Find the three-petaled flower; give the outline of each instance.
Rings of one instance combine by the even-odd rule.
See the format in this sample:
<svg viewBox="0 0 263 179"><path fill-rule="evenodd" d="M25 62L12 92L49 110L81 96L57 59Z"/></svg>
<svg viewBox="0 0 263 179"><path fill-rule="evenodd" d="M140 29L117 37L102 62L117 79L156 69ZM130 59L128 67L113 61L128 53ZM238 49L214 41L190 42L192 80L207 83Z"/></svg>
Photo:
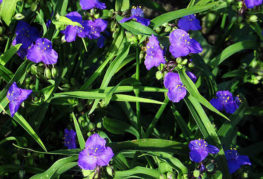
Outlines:
<svg viewBox="0 0 263 179"><path fill-rule="evenodd" d="M243 155L239 155L237 151L235 150L237 149L229 149L231 150L227 150L225 153L226 158L228 163L229 172L232 174L233 173L241 167L241 165L251 165L251 163L248 157L248 156Z"/></svg>
<svg viewBox="0 0 263 179"><path fill-rule="evenodd" d="M111 148L110 147L106 147L106 143L105 139L101 138L98 134L92 134L87 140L85 145L85 149L79 153L78 165L83 169L88 170L93 170L98 166L104 166L108 165L114 154Z"/></svg>
<svg viewBox="0 0 263 179"><path fill-rule="evenodd" d="M140 7L136 7L134 6L131 11L131 16L127 18L123 18L120 22L121 23L123 23L130 20L135 19L135 20L143 25L148 26L150 25L150 20L145 18L144 17L144 13L142 8Z"/></svg>
<svg viewBox="0 0 263 179"><path fill-rule="evenodd" d="M231 114L235 112L241 102L240 98L237 96L234 98L231 92L227 91L218 91L216 94L216 98L213 98L210 102L214 107L220 111L221 111L225 110L226 112Z"/></svg>
<svg viewBox="0 0 263 179"><path fill-rule="evenodd" d="M71 129L72 130L64 129L64 145L69 149L75 149L76 147L76 133L75 131Z"/></svg>
<svg viewBox="0 0 263 179"><path fill-rule="evenodd" d="M187 91L182 82L180 78L178 73L170 72L169 72L165 75L164 80L164 87L168 89L168 93L167 94L169 99L173 102L178 102L186 96ZM186 72L189 77L194 83L196 80L196 76L192 73L190 72Z"/></svg>
<svg viewBox="0 0 263 179"><path fill-rule="evenodd" d="M69 42L75 41L76 37L77 36L81 38L84 38L86 35L86 30L84 26L84 21L79 13L75 11L74 11L67 14L66 17L70 19L74 22L77 22L83 26L83 28L78 26L68 25L65 30L62 31L63 34L65 34L65 39L68 43Z"/></svg>
<svg viewBox="0 0 263 179"><path fill-rule="evenodd" d="M84 26L86 33L86 37L88 37L90 39L97 39L101 36L101 32L103 32L107 27L107 21L102 19L96 19L94 20L89 20L84 22Z"/></svg>
<svg viewBox="0 0 263 179"><path fill-rule="evenodd" d="M189 15L184 17L180 19L179 18L178 25L179 28L184 30L187 31L193 30L193 31L202 29L201 28L200 22L196 17L196 16L192 14L193 15Z"/></svg>
<svg viewBox="0 0 263 179"><path fill-rule="evenodd" d="M22 102L28 98L28 97L32 92L32 90L22 89L23 88L18 88L16 82L14 82L10 87L7 94L7 97L9 101L9 106L11 117L15 116L14 115L18 110Z"/></svg>
<svg viewBox="0 0 263 179"><path fill-rule="evenodd" d="M35 43L35 44L30 47L29 47L27 55L27 59L28 59L36 63L42 62L47 65L52 64L58 63L57 62L58 56L57 52L53 49L52 48L52 42L45 38L38 38Z"/></svg>
<svg viewBox="0 0 263 179"><path fill-rule="evenodd" d="M198 163L202 162L208 155L209 153L213 154L217 154L219 151L220 150L216 147L212 145L209 145L206 141L202 139L197 139L199 140L194 140L190 141L189 145L190 153L190 159L195 162Z"/></svg>
<svg viewBox="0 0 263 179"><path fill-rule="evenodd" d="M18 56L19 56L22 58L24 58L27 54L28 49L33 43L34 42L40 37L38 30L34 27L32 27L27 23L23 21L19 21L16 27L16 36L11 44L14 45L21 43L22 45L17 52Z"/></svg>
<svg viewBox="0 0 263 179"><path fill-rule="evenodd" d="M202 52L202 48L200 44L195 40L191 38L187 32L181 29L176 29L172 32L171 32L169 37L170 43L171 44L169 48L170 53L176 58L178 57L185 56L186 56L191 53L198 53Z"/></svg>
<svg viewBox="0 0 263 179"><path fill-rule="evenodd" d="M153 35L149 38L149 42L148 42L146 47L147 49L146 53L146 57L144 63L147 69L148 70L150 70L153 66L158 67L161 63L164 64L166 63L163 53L163 51L160 46L159 43L158 39Z"/></svg>
<svg viewBox="0 0 263 179"><path fill-rule="evenodd" d="M99 0L80 0L80 5L83 10L88 10L94 8L103 9L107 8L106 7L105 3L101 3Z"/></svg>
<svg viewBox="0 0 263 179"><path fill-rule="evenodd" d="M253 7L258 6L262 4L263 2L263 0L244 0L245 4L246 4L247 8L255 8Z"/></svg>

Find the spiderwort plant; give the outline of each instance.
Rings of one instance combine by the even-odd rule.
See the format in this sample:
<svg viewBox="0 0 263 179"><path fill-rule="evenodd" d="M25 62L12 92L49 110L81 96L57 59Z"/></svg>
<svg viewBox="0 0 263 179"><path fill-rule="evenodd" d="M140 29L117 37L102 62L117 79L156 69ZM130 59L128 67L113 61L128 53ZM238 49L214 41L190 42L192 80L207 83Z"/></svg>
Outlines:
<svg viewBox="0 0 263 179"><path fill-rule="evenodd" d="M196 139L198 140L194 140L190 141L189 146L190 151L189 156L190 154L190 159L195 162L198 163L202 162L208 155L209 153L212 154L216 154L220 151L219 150L216 146L210 145L204 140L202 139Z"/></svg>
<svg viewBox="0 0 263 179"><path fill-rule="evenodd" d="M64 129L64 145L69 149L75 149L76 147L76 133L73 129L67 130L69 129Z"/></svg>
<svg viewBox="0 0 263 179"><path fill-rule="evenodd" d="M47 65L52 64L58 63L57 62L58 56L57 52L53 49L52 48L52 42L45 38L38 38L35 43L35 44L30 47L29 48L27 55L27 59L36 63L42 62Z"/></svg>
<svg viewBox="0 0 263 179"><path fill-rule="evenodd" d="M211 100L210 101L210 102L214 107L220 111L224 111L230 114L234 113L238 108L241 102L240 98L237 96L234 98L231 92L227 91L219 91L216 93L216 97Z"/></svg>
<svg viewBox="0 0 263 179"><path fill-rule="evenodd" d="M146 49L147 47L146 55L144 63L146 67L147 70L150 70L153 66L158 67L161 63L164 64L166 63L163 53L163 51L160 46L159 43L158 38L153 35L149 38L149 42L147 44Z"/></svg>
<svg viewBox="0 0 263 179"><path fill-rule="evenodd" d="M86 32L86 36L90 39L99 39L97 38L101 37L101 32L105 31L105 30L107 27L107 21L102 19L97 19L93 20L89 20L84 23L84 27Z"/></svg>
<svg viewBox="0 0 263 179"><path fill-rule="evenodd" d="M85 145L85 149L79 153L78 165L83 169L86 170L93 170L97 167L105 166L108 165L114 154L111 148L106 146L106 140L102 138L97 134L92 134L87 140Z"/></svg>
<svg viewBox="0 0 263 179"><path fill-rule="evenodd" d="M27 54L28 49L40 36L40 35L38 31L35 27L31 27L29 24L24 21L19 21L16 27L16 33L15 31L16 36L13 41L12 44L13 46L17 44L21 43L22 45L18 51L17 54L19 57L24 58Z"/></svg>
<svg viewBox="0 0 263 179"><path fill-rule="evenodd" d="M7 94L7 98L9 101L9 106L11 117L15 116L14 115L18 110L22 102L25 101L32 92L32 90L24 89L17 87L17 85L15 81L10 87Z"/></svg>
<svg viewBox="0 0 263 179"><path fill-rule="evenodd" d="M149 26L150 24L150 20L145 18L144 17L144 13L142 8L140 7L136 7L134 6L131 11L131 16L127 18L123 18L120 22L120 23L124 23L125 22L133 19L142 24L142 25Z"/></svg>
<svg viewBox="0 0 263 179"><path fill-rule="evenodd" d="M201 27L200 22L196 17L196 16L192 14L193 15L189 15L184 17L180 19L179 19L178 23L178 27L183 30L187 31L187 32L191 30L195 31L197 30L201 30Z"/></svg>
<svg viewBox="0 0 263 179"><path fill-rule="evenodd" d="M246 4L247 8L255 8L253 7L258 6L262 4L263 2L263 0L244 0L245 4Z"/></svg>
<svg viewBox="0 0 263 179"><path fill-rule="evenodd" d="M236 149L231 148L231 149L226 151L225 154L228 164L229 172L232 174L236 171L243 165L252 165L248 157L248 156L243 155L239 155Z"/></svg>
<svg viewBox="0 0 263 179"><path fill-rule="evenodd" d="M80 5L83 10L87 10L95 8L102 9L106 9L106 7L105 3L100 2L99 0L80 0Z"/></svg>
<svg viewBox="0 0 263 179"><path fill-rule="evenodd" d="M191 53L198 53L202 52L202 48L200 44L195 40L191 38L187 32L181 29L175 29L175 30L171 32L169 37L170 43L171 44L169 48L170 53L176 58L179 57L186 56Z"/></svg>
<svg viewBox="0 0 263 179"><path fill-rule="evenodd" d="M175 103L176 103L183 99L186 95L187 91L182 82L180 78L178 73L170 72L169 72L165 75L164 80L164 87L168 89L168 93L167 93L169 100L170 100ZM187 72L188 75L194 83L196 80L196 78L194 74L190 72Z"/></svg>

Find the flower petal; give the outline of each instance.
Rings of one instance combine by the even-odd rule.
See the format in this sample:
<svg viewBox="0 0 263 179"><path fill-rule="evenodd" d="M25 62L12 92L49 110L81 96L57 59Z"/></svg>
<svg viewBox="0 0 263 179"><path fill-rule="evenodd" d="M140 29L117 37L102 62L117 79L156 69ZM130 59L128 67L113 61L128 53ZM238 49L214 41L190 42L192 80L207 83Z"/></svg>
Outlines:
<svg viewBox="0 0 263 179"><path fill-rule="evenodd" d="M43 55L42 62L47 65L51 64L55 64L57 63L58 55L56 51L52 49L50 49L46 50L44 53L43 51Z"/></svg>
<svg viewBox="0 0 263 179"><path fill-rule="evenodd" d="M10 112L12 118L14 115L18 110L22 102L20 101L10 101L9 106L9 108Z"/></svg>
<svg viewBox="0 0 263 179"><path fill-rule="evenodd" d="M241 155L237 158L237 162L241 165L252 165L248 157L249 156Z"/></svg>
<svg viewBox="0 0 263 179"><path fill-rule="evenodd" d="M32 47L28 49L27 55L27 59L36 63L40 63L38 62L42 61L43 57L41 49L37 46L35 45L32 46Z"/></svg>
<svg viewBox="0 0 263 179"><path fill-rule="evenodd" d="M85 148L94 148L94 146L105 146L106 142L107 141L103 138L101 138L98 134L94 134L90 136L87 140L85 146Z"/></svg>
<svg viewBox="0 0 263 179"><path fill-rule="evenodd" d="M191 150L190 153L190 159L195 162L198 163L199 163L205 159L207 157L208 153L207 151L203 150Z"/></svg>
<svg viewBox="0 0 263 179"><path fill-rule="evenodd" d="M77 27L70 25L69 26L68 25L64 31L65 36L65 40L68 42L70 42L75 41L77 33Z"/></svg>
<svg viewBox="0 0 263 179"><path fill-rule="evenodd" d="M136 16L133 17L135 18L137 22L141 23L142 25L149 26L150 24L150 20L142 17Z"/></svg>
<svg viewBox="0 0 263 179"><path fill-rule="evenodd" d="M219 151L219 149L215 146L207 144L209 145L207 147L208 153L215 154L217 154Z"/></svg>
<svg viewBox="0 0 263 179"><path fill-rule="evenodd" d="M164 80L164 85L166 89L175 87L178 83L181 83L181 81L178 73L169 72L165 75Z"/></svg>
<svg viewBox="0 0 263 179"><path fill-rule="evenodd" d="M121 21L120 19L120 23L123 23L132 19L132 17L128 17L130 18L123 18Z"/></svg>
<svg viewBox="0 0 263 179"><path fill-rule="evenodd" d="M172 54L174 58L182 57L183 56L187 56L190 52L189 48L186 46L180 43L174 43L176 44L171 44L169 48L170 53Z"/></svg>
<svg viewBox="0 0 263 179"><path fill-rule="evenodd" d="M227 161L228 165L228 168L230 173L232 174L233 173L240 168L240 164L235 160L229 160Z"/></svg>
<svg viewBox="0 0 263 179"><path fill-rule="evenodd" d="M103 155L98 156L97 165L101 166L105 166L109 164L110 161L114 155L114 154L111 148L110 147L106 147L106 148L102 154Z"/></svg>
<svg viewBox="0 0 263 179"><path fill-rule="evenodd" d="M200 44L200 43L193 39L190 39L190 44L188 48L189 48L191 54L192 53L198 53L202 52L203 49L202 48Z"/></svg>
<svg viewBox="0 0 263 179"><path fill-rule="evenodd" d="M85 170L94 170L96 167L97 162L97 158L95 156L91 156L88 151L89 150L85 149L79 153L78 163L79 167Z"/></svg>
<svg viewBox="0 0 263 179"><path fill-rule="evenodd" d="M181 84L177 84L176 87L170 88L168 88L168 94L167 92L168 97L171 101L176 103L178 102L185 97L187 92L185 88L181 86L183 85Z"/></svg>

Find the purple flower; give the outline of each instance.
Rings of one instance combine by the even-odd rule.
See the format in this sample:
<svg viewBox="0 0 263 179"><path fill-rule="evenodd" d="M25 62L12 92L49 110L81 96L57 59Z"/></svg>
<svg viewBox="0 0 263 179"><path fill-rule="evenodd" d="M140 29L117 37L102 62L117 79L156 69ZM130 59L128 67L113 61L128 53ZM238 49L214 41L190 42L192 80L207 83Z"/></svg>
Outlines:
<svg viewBox="0 0 263 179"><path fill-rule="evenodd" d="M88 170L93 170L98 166L104 166L108 165L114 154L111 148L105 146L106 142L105 139L101 138L98 134L93 134L88 138L86 142L85 149L79 153L78 165L83 169Z"/></svg>
<svg viewBox="0 0 263 179"><path fill-rule="evenodd" d="M32 90L22 89L23 88L18 88L16 82L14 82L10 87L7 94L7 97L9 101L9 106L11 117L15 116L14 115L18 110L22 102L28 98L28 97L32 92Z"/></svg>
<svg viewBox="0 0 263 179"><path fill-rule="evenodd" d="M71 129L72 130L64 129L64 145L69 149L75 149L76 147L76 133L75 131Z"/></svg>
<svg viewBox="0 0 263 179"><path fill-rule="evenodd" d="M255 8L253 7L257 6L261 5L263 1L261 0L245 0L245 5L246 3L247 8Z"/></svg>
<svg viewBox="0 0 263 179"><path fill-rule="evenodd" d="M102 19L95 19L94 21L90 20L84 22L84 27L86 32L86 36L90 39L97 39L101 36L101 32L103 32L107 27L107 21Z"/></svg>
<svg viewBox="0 0 263 179"><path fill-rule="evenodd" d="M199 30L201 29L200 22L196 17L195 15L189 15L184 17L180 19L179 18L178 25L179 28L184 30L187 31L194 30L192 31Z"/></svg>
<svg viewBox="0 0 263 179"><path fill-rule="evenodd" d="M133 19L142 24L143 25L148 26L150 25L150 21L149 19L145 19L144 17L144 13L142 9L139 7L133 7L131 11L131 16L128 18L124 18L119 22L122 23L123 23L132 19Z"/></svg>
<svg viewBox="0 0 263 179"><path fill-rule="evenodd" d="M191 53L198 53L202 52L202 48L200 44L195 40L190 38L189 34L185 31L181 29L176 29L172 32L171 32L169 37L170 43L171 44L169 50L170 52L175 58L183 56L186 56Z"/></svg>
<svg viewBox="0 0 263 179"><path fill-rule="evenodd" d="M158 67L161 63L165 64L165 62L166 62L164 58L163 51L160 46L159 43L158 39L153 35L149 38L149 43L148 41L146 48L147 46L146 57L144 63L147 69L148 70L150 70L153 66Z"/></svg>
<svg viewBox="0 0 263 179"><path fill-rule="evenodd" d="M16 27L16 36L12 43L13 46L17 44L21 43L22 45L18 51L17 54L22 58L24 58L26 56L28 49L31 45L32 44L36 41L36 39L40 37L40 35L38 31L35 27L32 27L27 23L23 21L19 21Z"/></svg>
<svg viewBox="0 0 263 179"><path fill-rule="evenodd" d="M103 9L107 8L106 7L105 3L101 3L99 0L80 0L80 5L83 10L88 10L94 8Z"/></svg>
<svg viewBox="0 0 263 179"><path fill-rule="evenodd" d="M251 163L248 157L248 156L243 155L239 155L237 151L234 149L230 149L229 151L228 149L225 153L226 158L228 163L229 172L232 174L233 173L241 167L241 165L251 165Z"/></svg>
<svg viewBox="0 0 263 179"><path fill-rule="evenodd" d="M167 92L168 97L171 101L176 103L178 102L186 96L187 91L180 79L179 74L177 74L179 73L169 72L165 75L164 80L164 85L168 90L168 94ZM187 72L188 76L192 79L191 80L195 82L196 80L196 78L194 74L190 72Z"/></svg>
<svg viewBox="0 0 263 179"><path fill-rule="evenodd" d="M97 41L97 45L99 48L103 48L105 44L105 38L102 34L98 39Z"/></svg>
<svg viewBox="0 0 263 179"><path fill-rule="evenodd" d="M212 145L207 144L207 142L206 141L202 139L197 139L199 140L194 140L190 141L189 145L190 153L190 159L195 162L198 163L199 163L205 159L208 155L209 153L213 154L217 154L219 151L220 150L216 147Z"/></svg>
<svg viewBox="0 0 263 179"><path fill-rule="evenodd" d="M27 55L27 58L32 61L36 63L42 62L47 65L52 64L53 64L57 63L58 55L56 51L52 49L52 42L45 38L38 38L35 43L35 44L30 47L29 48Z"/></svg>
<svg viewBox="0 0 263 179"><path fill-rule="evenodd" d="M2 2L2 0L0 0L0 5Z"/></svg>
<svg viewBox="0 0 263 179"><path fill-rule="evenodd" d="M241 101L238 96L234 98L232 95L232 93L228 91L218 91L216 94L216 98L213 98L210 102L214 107L220 111L226 110L225 111L230 114L234 113L239 106Z"/></svg>
<svg viewBox="0 0 263 179"><path fill-rule="evenodd" d="M81 38L87 37L86 36L86 31L85 27L84 29L80 27L71 25L68 25L65 30L62 31L63 34L65 34L65 39L68 43L69 42L75 41L76 37L77 36ZM78 22L79 23L84 27L84 25L85 21L83 21L81 16L78 12L74 11L75 12L71 12L66 15L66 17L70 19L74 22Z"/></svg>

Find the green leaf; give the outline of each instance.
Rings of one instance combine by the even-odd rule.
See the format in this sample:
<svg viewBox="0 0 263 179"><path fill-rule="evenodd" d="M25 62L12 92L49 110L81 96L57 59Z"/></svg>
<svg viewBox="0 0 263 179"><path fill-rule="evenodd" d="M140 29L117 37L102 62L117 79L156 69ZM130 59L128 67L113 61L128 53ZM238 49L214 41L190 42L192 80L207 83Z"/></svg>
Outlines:
<svg viewBox="0 0 263 179"><path fill-rule="evenodd" d="M85 141L81 131L80 127L76 118L74 114L75 113L71 113L71 114L73 118L75 128L77 135L78 141L81 149L84 149L85 147Z"/></svg>
<svg viewBox="0 0 263 179"><path fill-rule="evenodd" d="M196 6L196 5L191 7L174 11L166 13L163 14L157 17L150 21L154 24L154 28L156 28L162 25L163 24L176 19L189 15L193 14L198 13L209 10L226 8L227 7L227 3L226 2L218 1L216 2L210 3L206 5L202 6Z"/></svg>
<svg viewBox="0 0 263 179"><path fill-rule="evenodd" d="M191 80L185 72L185 69L181 70L178 70L179 75L181 80L186 87L188 92L194 97L202 104L210 110L216 113L226 119L229 120L225 115L220 112L214 107L210 104L210 102L205 99L199 92L192 80Z"/></svg>
<svg viewBox="0 0 263 179"><path fill-rule="evenodd" d="M115 10L118 11L125 11L129 9L130 7L130 0L116 0L115 5Z"/></svg>
<svg viewBox="0 0 263 179"><path fill-rule="evenodd" d="M32 176L30 179L41 179L39 178L47 179L52 178L52 177L57 171L58 170L62 167L66 165L68 163L70 163L78 159L78 156L71 156L69 157L57 160L49 169L42 173Z"/></svg>
<svg viewBox="0 0 263 179"><path fill-rule="evenodd" d="M11 80L11 79L14 75L10 70L5 67L1 65L0 66L0 76L7 82Z"/></svg>
<svg viewBox="0 0 263 179"><path fill-rule="evenodd" d="M112 100L115 101L120 101L135 102L147 103L158 104L162 104L164 103L156 100L154 100L145 98L133 96L121 94L116 94L112 96Z"/></svg>
<svg viewBox="0 0 263 179"><path fill-rule="evenodd" d="M138 166L134 168L129 170L121 171L116 171L115 176L114 178L117 179L134 178L159 178L161 174L158 170L156 170L148 168Z"/></svg>
<svg viewBox="0 0 263 179"><path fill-rule="evenodd" d="M0 16L8 26L10 25L11 21L16 9L16 5L18 0L3 0L2 5L1 3Z"/></svg>
<svg viewBox="0 0 263 179"><path fill-rule="evenodd" d="M113 134L125 134L123 133L127 132L133 135L137 138L139 138L139 133L135 128L128 124L122 121L114 119L109 119L111 118L104 117L103 120L103 124L104 128Z"/></svg>
<svg viewBox="0 0 263 179"><path fill-rule="evenodd" d="M249 49L257 49L259 45L256 41L250 40L244 40L246 41L241 41L234 44L226 48L217 56L212 59L210 63L211 66L215 67L219 65L223 62L228 58L234 54L241 51Z"/></svg>
<svg viewBox="0 0 263 179"><path fill-rule="evenodd" d="M56 27L56 29L60 30L64 30L66 27L67 26L69 25L76 26L83 28L83 27L80 23L73 21L70 19L64 16L60 16L58 13L56 16L56 20L53 20L52 22Z"/></svg>
<svg viewBox="0 0 263 179"><path fill-rule="evenodd" d="M143 25L137 22L131 21L123 23L120 23L120 21L122 18L122 17L118 15L117 14L116 19L121 26L128 31L132 32L135 35L143 34L145 35L149 35L147 36L153 35L151 34L157 35L155 31L154 31L149 27Z"/></svg>
<svg viewBox="0 0 263 179"><path fill-rule="evenodd" d="M5 66L6 63L14 56L21 46L23 44L18 44L14 46L12 46L4 53L0 56L0 64L4 66Z"/></svg>

